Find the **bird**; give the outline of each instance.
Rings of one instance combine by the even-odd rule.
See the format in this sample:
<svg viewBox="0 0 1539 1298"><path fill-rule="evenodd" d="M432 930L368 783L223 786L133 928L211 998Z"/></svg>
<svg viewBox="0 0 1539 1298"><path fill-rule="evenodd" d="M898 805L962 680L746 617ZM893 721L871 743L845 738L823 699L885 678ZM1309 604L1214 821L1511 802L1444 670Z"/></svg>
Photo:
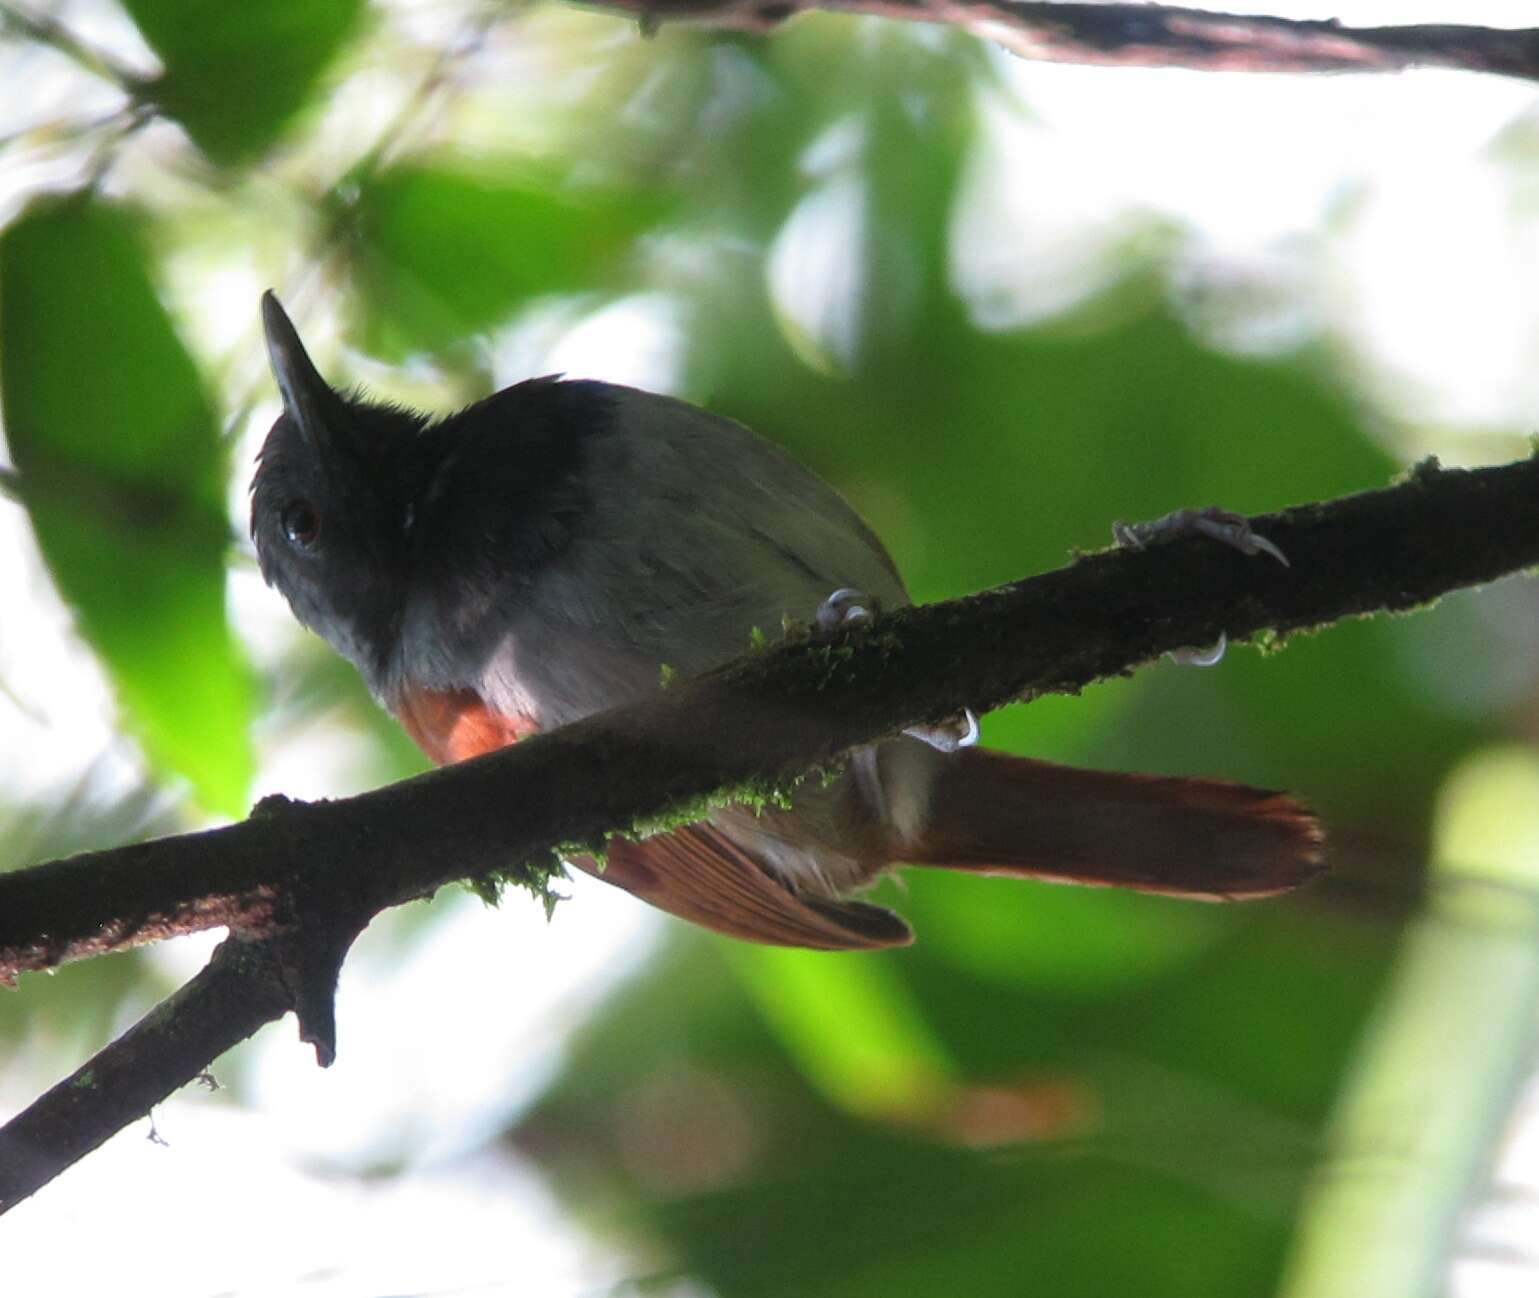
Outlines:
<svg viewBox="0 0 1539 1298"><path fill-rule="evenodd" d="M701 673L743 653L758 629L852 621L911 602L896 564L870 527L829 484L743 424L671 397L593 380L532 377L440 419L330 386L320 374L275 294L262 296L263 332L283 408L261 446L251 487L251 534L263 579L286 599L296 618L345 657L433 763L458 762L656 692L665 667L681 674ZM578 855L571 863L675 916L742 940L828 951L904 946L913 933L902 917L857 895L898 863L1208 899L1250 899L1289 892L1322 868L1320 823L1291 795L1222 780L1080 769L978 747L971 714L858 748L835 779L798 788L787 806L717 808L704 820L643 839L610 838L602 862Z"/></svg>

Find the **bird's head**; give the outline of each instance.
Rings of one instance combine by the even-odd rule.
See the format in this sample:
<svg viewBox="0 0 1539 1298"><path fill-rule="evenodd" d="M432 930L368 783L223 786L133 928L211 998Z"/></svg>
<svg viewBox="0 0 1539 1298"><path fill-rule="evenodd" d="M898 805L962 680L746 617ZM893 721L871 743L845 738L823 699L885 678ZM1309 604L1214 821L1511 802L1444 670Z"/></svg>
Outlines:
<svg viewBox="0 0 1539 1298"><path fill-rule="evenodd" d="M297 618L328 641L373 680L378 679L395 636L410 551L416 453L426 418L411 412L355 399L330 387L312 363L290 319L271 291L261 301L270 364L282 397L283 410L266 437L252 485L251 533L264 579L286 597Z"/></svg>

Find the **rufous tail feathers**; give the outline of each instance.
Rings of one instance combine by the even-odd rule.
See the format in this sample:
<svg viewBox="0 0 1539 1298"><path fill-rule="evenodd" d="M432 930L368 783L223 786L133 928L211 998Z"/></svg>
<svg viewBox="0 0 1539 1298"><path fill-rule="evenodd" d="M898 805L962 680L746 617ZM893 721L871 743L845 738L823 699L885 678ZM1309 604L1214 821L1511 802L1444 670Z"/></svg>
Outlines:
<svg viewBox="0 0 1539 1298"><path fill-rule="evenodd" d="M1290 891L1322 869L1322 832L1316 819L1290 796L1219 780L1164 777L1077 769L981 749L969 749L942 764L932 793L926 824L915 840L894 846L894 855L916 864L1213 900L1264 897Z"/></svg>

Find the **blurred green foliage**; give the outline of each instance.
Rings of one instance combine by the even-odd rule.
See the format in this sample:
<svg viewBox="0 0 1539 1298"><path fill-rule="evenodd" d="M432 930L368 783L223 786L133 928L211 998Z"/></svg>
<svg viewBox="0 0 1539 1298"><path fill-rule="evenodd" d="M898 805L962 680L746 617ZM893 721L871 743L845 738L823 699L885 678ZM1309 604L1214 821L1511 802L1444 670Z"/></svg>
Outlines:
<svg viewBox="0 0 1539 1298"><path fill-rule="evenodd" d="M618 253L659 221L661 204L644 190L576 192L558 175L517 175L505 164L484 174L433 166L400 167L370 175L337 207L337 239L352 252L359 334L373 354L393 360L424 351L451 353L541 295L577 292L603 283Z"/></svg>
<svg viewBox="0 0 1539 1298"><path fill-rule="evenodd" d="M226 472L214 411L195 364L156 293L133 214L85 195L37 204L0 236L0 412L40 546L64 596L80 611L81 627L110 670L129 716L154 761L189 780L205 806L232 814L242 813L253 764L250 735L252 696L250 676L225 620L224 591L229 529L223 496Z"/></svg>
<svg viewBox="0 0 1539 1298"><path fill-rule="evenodd" d="M1399 915L1415 893L1433 792L1454 761L1505 725L1500 702L1461 711L1405 667L1406 622L1346 626L1265 657L1243 650L1209 673L1168 666L987 719L989 742L1066 761L1212 773L1297 790L1337 828L1337 890L1239 909L932 875L880 886L920 933L913 950L859 958L759 951L683 933L581 1031L561 1074L509 1137L548 1169L576 1211L722 1295L1123 1294L1252 1298L1271 1287L1342 1071L1384 978ZM770 40L672 31L644 43L592 18L569 20L580 86L556 95L545 148L466 146L413 130L411 112L332 175L294 180L309 241L284 255L321 269L356 352L388 364L432 365L446 386L481 381L485 338L518 322L536 299L588 310L647 289L681 307L686 394L783 442L848 493L888 542L921 600L1025 576L1108 539L1108 523L1196 503L1256 511L1381 485L1396 467L1320 346L1261 361L1203 348L1168 303L1165 231L1130 243L1122 281L1054 322L1029 330L986 330L953 289L951 238L960 173L979 132L977 98L998 76L976 41L865 22L801 21ZM0 394L8 443L42 551L162 778L188 780L205 807L238 813L251 772L252 686L224 615L226 459L196 353L163 304L163 257L178 202L89 184L72 197L37 199L0 235ZM133 0L126 7L166 70L140 97L183 125L192 157L225 169L197 201L250 203L259 162L287 126L376 56L361 4L218 6ZM803 203L837 180L858 198L852 245L813 250L851 290L822 316L791 313L767 288L773 246ZM355 683L308 652L286 658L266 684L272 705L305 715L336 706L388 729ZM1392 886L1355 910L1341 903L1369 875L1353 845L1367 839L1391 862ZM452 62L425 81L421 111L459 94ZM380 744L380 778L420 763L398 736ZM1503 643L1473 635L1471 653L1497 659Z"/></svg>
<svg viewBox="0 0 1539 1298"><path fill-rule="evenodd" d="M293 116L313 99L324 70L358 29L365 10L363 0L267 0L259 6L228 5L199 0L125 0L125 9L163 65L160 75L146 82L142 93L149 102L179 123L210 162L231 166L250 161L272 145Z"/></svg>

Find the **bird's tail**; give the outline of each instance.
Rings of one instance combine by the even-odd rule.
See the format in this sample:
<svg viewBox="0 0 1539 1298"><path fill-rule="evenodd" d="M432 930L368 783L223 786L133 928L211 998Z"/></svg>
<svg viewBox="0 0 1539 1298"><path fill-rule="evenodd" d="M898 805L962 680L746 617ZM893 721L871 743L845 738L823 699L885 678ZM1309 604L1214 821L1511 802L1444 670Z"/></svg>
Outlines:
<svg viewBox="0 0 1539 1298"><path fill-rule="evenodd" d="M938 764L923 829L893 849L898 859L937 867L1216 900L1272 896L1296 888L1322 869L1322 832L1315 817L1289 796L1225 781L1103 772L1056 765L982 749L968 749Z"/></svg>

